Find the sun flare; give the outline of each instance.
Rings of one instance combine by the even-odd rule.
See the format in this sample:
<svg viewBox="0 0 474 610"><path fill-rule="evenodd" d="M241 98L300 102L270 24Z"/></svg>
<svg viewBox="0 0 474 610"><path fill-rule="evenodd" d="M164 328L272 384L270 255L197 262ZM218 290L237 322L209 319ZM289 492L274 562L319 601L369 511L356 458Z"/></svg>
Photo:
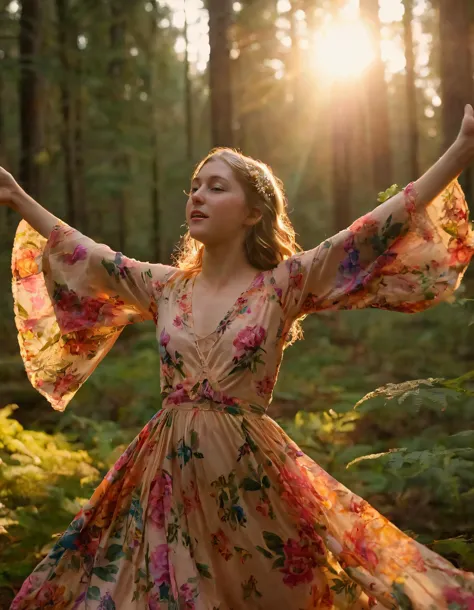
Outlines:
<svg viewBox="0 0 474 610"><path fill-rule="evenodd" d="M331 80L340 80L360 76L376 57L367 28L359 18L351 20L334 20L329 22L320 30L314 34L313 45L314 51L313 55L314 69L317 74Z"/></svg>

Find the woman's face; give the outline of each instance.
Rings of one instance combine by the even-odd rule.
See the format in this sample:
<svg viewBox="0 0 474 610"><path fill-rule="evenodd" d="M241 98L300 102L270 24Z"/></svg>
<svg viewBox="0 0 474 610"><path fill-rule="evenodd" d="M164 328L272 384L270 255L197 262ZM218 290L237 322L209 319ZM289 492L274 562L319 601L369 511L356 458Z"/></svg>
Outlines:
<svg viewBox="0 0 474 610"><path fill-rule="evenodd" d="M211 159L201 169L192 182L190 195L187 202L186 211L186 219L191 237L206 245L212 245L229 242L239 238L243 239L248 228L259 217L255 210L251 211L246 201L244 189L234 175L233 171L224 161L217 159Z"/></svg>

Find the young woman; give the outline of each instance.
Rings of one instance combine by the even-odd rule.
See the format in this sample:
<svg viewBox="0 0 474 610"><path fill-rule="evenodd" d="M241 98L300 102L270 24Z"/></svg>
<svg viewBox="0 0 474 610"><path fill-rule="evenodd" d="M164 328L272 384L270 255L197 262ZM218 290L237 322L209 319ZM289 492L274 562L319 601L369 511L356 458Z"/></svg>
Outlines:
<svg viewBox="0 0 474 610"><path fill-rule="evenodd" d="M457 176L474 158L474 110L468 104L457 141L424 176L347 228L310 251L298 252L280 183L266 165L228 149L214 150L195 170L186 209L189 231L177 267L136 261L93 241L51 214L25 193L5 170L0 173L0 200L23 215L16 234L12 259L14 303L21 354L31 383L60 411L65 407L112 346L126 324L154 319L161 361L162 407L125 451L49 553L25 581L11 609L190 610L380 608L473 610L474 606L474 575L460 570L407 535L318 466L266 415L285 345L298 335L298 319L317 311L373 307L407 312L422 311L453 295L474 252L474 236Z"/></svg>

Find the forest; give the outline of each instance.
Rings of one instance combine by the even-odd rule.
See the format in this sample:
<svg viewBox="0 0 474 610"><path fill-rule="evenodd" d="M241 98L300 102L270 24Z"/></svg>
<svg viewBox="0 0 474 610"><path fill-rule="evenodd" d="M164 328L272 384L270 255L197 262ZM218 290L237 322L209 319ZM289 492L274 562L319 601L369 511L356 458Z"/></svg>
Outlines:
<svg viewBox="0 0 474 610"><path fill-rule="evenodd" d="M456 139L466 103L474 103L474 3L467 0L41 0L0 0L0 165L12 173L24 189L50 211L91 238L139 260L171 263L184 233L186 194L194 166L215 146L230 146L269 164L284 183L291 217L302 248L313 248L420 176ZM268 412L311 458L410 535L465 570L474 571L474 297L474 269L468 269L453 301L414 315L372 309L311 315L303 323L304 337L287 350ZM159 356L152 322L127 327L111 351L63 413L56 412L28 381L19 351L11 290L11 251L20 216L6 206L0 206L0 581L0 608L8 608L20 585L58 538L119 456L160 407ZM474 171L466 170L460 180L472 211Z"/></svg>

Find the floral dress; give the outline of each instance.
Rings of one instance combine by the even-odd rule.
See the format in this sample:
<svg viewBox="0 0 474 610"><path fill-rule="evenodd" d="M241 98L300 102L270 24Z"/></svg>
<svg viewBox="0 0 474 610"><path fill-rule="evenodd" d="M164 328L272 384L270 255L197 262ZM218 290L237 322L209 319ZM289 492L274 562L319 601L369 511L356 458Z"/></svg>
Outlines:
<svg viewBox="0 0 474 610"><path fill-rule="evenodd" d="M474 252L474 237L464 196L457 180L424 208L418 209L412 184L405 188L403 197L389 200L315 248L292 256L272 269L258 273L210 335L198 338L193 329L192 293L195 276L170 266L136 261L95 242L61 221L46 240L22 220L16 234L12 260L14 307L21 353L30 382L59 411L65 407L113 345L125 325L153 319L161 361L162 406L116 462L55 545L25 581L10 609L167 610L313 609L380 608L473 610L474 606L474 575L455 568L451 563L408 536L311 460L267 413L291 324L302 315L323 311L370 307L415 313L452 297Z"/></svg>

